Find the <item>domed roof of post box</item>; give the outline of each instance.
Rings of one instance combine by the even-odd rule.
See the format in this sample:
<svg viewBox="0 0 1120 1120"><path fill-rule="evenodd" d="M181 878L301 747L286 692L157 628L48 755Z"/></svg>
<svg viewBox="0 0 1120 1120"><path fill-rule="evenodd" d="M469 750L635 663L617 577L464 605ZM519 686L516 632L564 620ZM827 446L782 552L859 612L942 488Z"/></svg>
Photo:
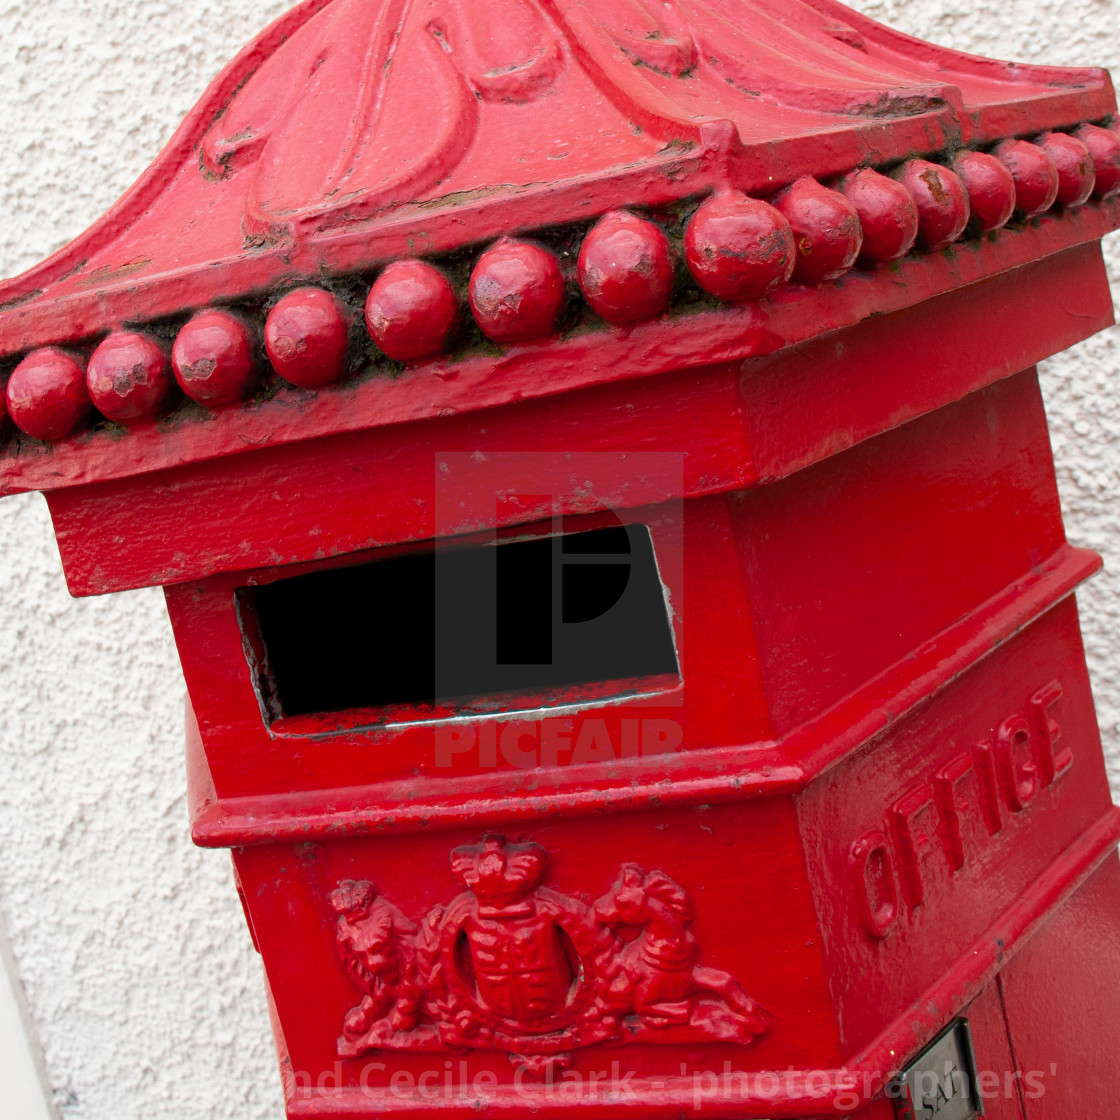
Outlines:
<svg viewBox="0 0 1120 1120"><path fill-rule="evenodd" d="M1103 70L1015 66L927 46L826 0L304 0L231 61L146 174L103 219L44 264L0 286L0 381L7 375L0 429L0 493L119 477L279 442L487 404L476 371L525 361L528 350L553 354L517 392L522 396L561 392L570 384L760 354L1096 237L1120 221L1120 148L1111 83ZM1020 232L1042 211L1061 228L993 250L987 243L1018 206ZM917 247L925 273L907 294L874 270ZM586 340L595 331L625 335L647 358L625 369ZM975 263L946 267L941 249L965 233L971 204ZM431 375L457 364L456 383ZM820 293L839 279L842 296Z"/></svg>

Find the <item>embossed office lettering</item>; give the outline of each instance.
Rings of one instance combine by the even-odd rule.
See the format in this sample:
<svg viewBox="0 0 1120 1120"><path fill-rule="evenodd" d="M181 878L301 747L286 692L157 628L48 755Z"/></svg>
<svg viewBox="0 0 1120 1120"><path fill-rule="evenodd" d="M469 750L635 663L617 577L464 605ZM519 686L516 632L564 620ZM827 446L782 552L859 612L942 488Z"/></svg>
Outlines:
<svg viewBox="0 0 1120 1120"><path fill-rule="evenodd" d="M886 939L898 923L901 900L911 912L925 902L931 877L942 866L955 876L993 836L1004 828L1009 816L1027 811L1041 792L1069 770L1074 759L1053 712L1063 695L1060 683L1054 680L1030 696L1025 712L1011 713L998 726L993 737L956 754L925 779L913 785L885 811L886 828L870 830L851 845L848 855L848 872L858 920L870 938Z"/></svg>

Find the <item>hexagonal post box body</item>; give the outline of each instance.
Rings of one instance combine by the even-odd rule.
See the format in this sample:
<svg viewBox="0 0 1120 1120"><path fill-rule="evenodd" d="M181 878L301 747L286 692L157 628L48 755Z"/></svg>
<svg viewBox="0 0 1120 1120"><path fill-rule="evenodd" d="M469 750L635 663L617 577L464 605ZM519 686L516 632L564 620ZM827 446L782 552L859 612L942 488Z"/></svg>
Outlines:
<svg viewBox="0 0 1120 1120"><path fill-rule="evenodd" d="M1099 238L1120 224L1120 141L1107 74L1000 65L915 43L832 3L586 2L303 2L233 61L146 176L99 225L38 269L0 288L6 413L0 489L46 492L71 590L80 595L162 584L186 677L188 767L195 841L231 850L248 925L265 965L289 1116L592 1116L617 1107L645 1117L916 1116L1081 1119L1116 1080L1107 1051L1120 1026L1120 818L1110 802L1072 592L1100 561L1065 541L1035 364L1112 322Z"/></svg>

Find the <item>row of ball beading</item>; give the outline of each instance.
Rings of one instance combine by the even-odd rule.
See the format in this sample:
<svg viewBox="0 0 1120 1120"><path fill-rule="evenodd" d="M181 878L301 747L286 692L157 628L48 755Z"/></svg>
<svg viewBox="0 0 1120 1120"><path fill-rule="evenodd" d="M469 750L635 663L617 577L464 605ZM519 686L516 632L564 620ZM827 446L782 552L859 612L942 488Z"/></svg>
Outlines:
<svg viewBox="0 0 1120 1120"><path fill-rule="evenodd" d="M888 176L866 167L843 176L828 188L809 176L798 179L767 202L733 190L715 195L698 207L684 235L684 262L699 288L723 301L758 301L787 281L816 285L836 279L858 263L878 268L917 249L934 253L959 239L969 225L978 235L998 230L1016 213L1027 220L1059 204L1067 208L1120 193L1120 133L1087 123L1072 133L1050 132L1033 141L1003 140L991 152L962 151L947 165L912 158ZM181 327L169 353L155 336L134 330L110 333L84 362L80 353L56 347L37 349L16 366L0 399L0 429L8 416L25 433L40 440L59 441L88 426L95 409L110 421L132 426L165 412L178 385L189 398L213 409L243 401L253 394L261 378L258 330L247 318L225 309L203 309ZM656 223L624 210L607 213L585 236L578 255L577 279L586 304L606 322L623 326L655 318L667 309L673 296L675 271L671 240ZM545 339L554 333L566 300L565 277L556 255L532 241L504 238L478 256L470 276L467 295L474 320L490 341L507 346ZM409 365L434 358L449 349L461 313L452 282L440 268L418 258L392 262L376 277L365 304L365 324L375 344L391 359ZM341 300L323 288L303 287L288 293L273 306L264 323L264 348L273 370L292 385L314 390L342 379L350 368L351 317Z"/></svg>

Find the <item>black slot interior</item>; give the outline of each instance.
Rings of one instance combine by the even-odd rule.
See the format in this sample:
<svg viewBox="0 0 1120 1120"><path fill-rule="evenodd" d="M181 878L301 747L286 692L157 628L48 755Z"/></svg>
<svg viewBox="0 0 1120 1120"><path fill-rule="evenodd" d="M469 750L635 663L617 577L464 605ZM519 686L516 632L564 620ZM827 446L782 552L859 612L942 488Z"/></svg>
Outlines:
<svg viewBox="0 0 1120 1120"><path fill-rule="evenodd" d="M571 686L679 672L670 626L649 532L645 525L621 526L479 547L434 549L357 566L333 568L249 589L267 656L270 678L284 715L460 701L511 693L536 693L545 705L551 692Z"/></svg>

